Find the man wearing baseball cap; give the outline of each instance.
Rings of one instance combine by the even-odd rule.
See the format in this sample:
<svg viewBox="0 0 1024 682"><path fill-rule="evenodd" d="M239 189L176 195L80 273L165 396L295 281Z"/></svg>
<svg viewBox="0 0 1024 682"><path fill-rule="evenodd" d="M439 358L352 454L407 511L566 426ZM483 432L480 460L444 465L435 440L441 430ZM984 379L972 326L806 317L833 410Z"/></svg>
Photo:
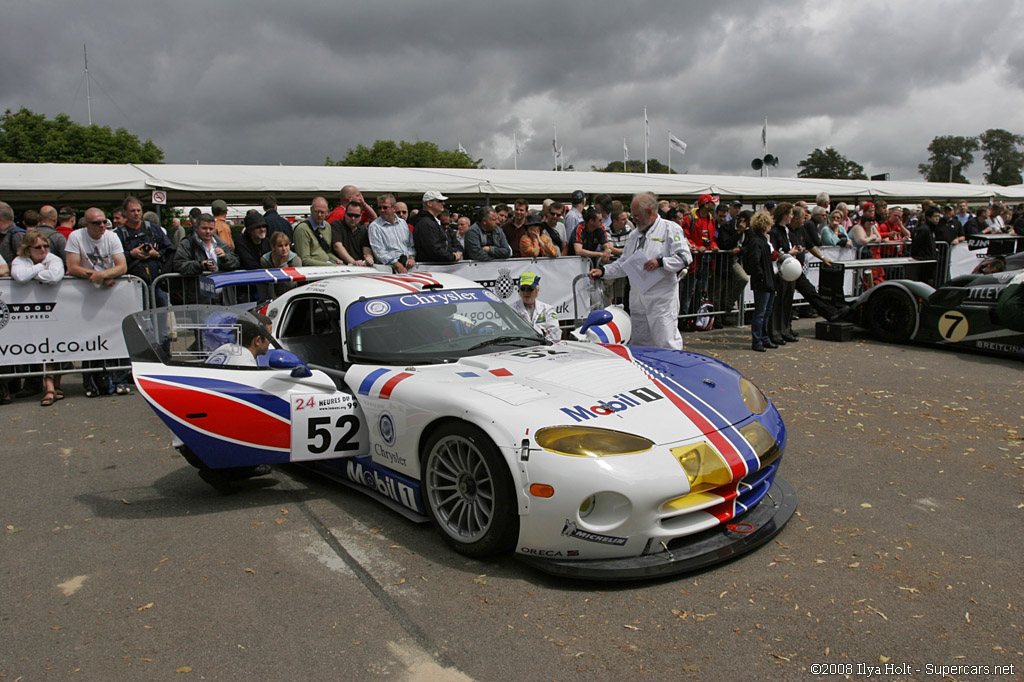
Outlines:
<svg viewBox="0 0 1024 682"><path fill-rule="evenodd" d="M532 272L525 272L520 275L519 282L519 297L510 303L511 307L527 322L533 325L535 329L553 343L558 342L561 338L561 332L555 307L538 300L539 283L542 277Z"/></svg>
<svg viewBox="0 0 1024 682"><path fill-rule="evenodd" d="M449 199L439 191L431 190L424 193L423 198L423 210L418 214L413 227L413 237L416 254L421 262L449 263L460 261L462 257L462 252L452 250L445 227L441 223L439 217L444 210L444 201Z"/></svg>
<svg viewBox="0 0 1024 682"><path fill-rule="evenodd" d="M570 201L571 207L564 217L565 232L569 241L571 242L572 236L576 231L577 227L584 222L582 213L585 206L585 193L581 190L576 190L572 193ZM573 249L571 245L568 250L572 253Z"/></svg>

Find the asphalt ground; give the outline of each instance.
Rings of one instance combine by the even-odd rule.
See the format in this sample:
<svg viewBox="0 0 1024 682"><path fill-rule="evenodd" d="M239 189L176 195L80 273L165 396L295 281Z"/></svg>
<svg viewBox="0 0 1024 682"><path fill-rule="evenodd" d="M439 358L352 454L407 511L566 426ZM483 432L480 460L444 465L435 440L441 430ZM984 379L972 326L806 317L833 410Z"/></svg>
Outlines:
<svg viewBox="0 0 1024 682"><path fill-rule="evenodd" d="M281 467L233 497L218 496L171 447L167 432L137 394L86 400L78 380L68 381L68 398L47 409L31 399L0 407L0 633L0 680L581 680L1020 679L1024 661L1021 546L1024 497L1024 367L1018 362L927 347L883 345L861 336L846 344L813 340L813 321L802 321L800 342L763 354L751 352L745 328L685 335L687 348L719 357L745 373L769 395L785 417L790 436L781 473L799 492L799 510L778 538L751 554L699 573L651 582L606 584L549 578L508 556L492 561L471 561L446 548L430 526L411 523L360 493L292 467ZM941 666L989 666L987 673L941 675Z"/></svg>

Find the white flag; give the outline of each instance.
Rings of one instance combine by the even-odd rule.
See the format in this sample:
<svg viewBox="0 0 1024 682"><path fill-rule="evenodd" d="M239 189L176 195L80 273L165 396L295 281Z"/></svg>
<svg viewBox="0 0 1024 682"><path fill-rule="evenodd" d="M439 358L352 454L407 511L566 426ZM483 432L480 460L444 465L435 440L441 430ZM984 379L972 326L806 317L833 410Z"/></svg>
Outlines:
<svg viewBox="0 0 1024 682"><path fill-rule="evenodd" d="M625 138L623 142L623 146L624 154L627 161L629 157L629 152L627 144Z"/></svg>
<svg viewBox="0 0 1024 682"><path fill-rule="evenodd" d="M458 144L458 151L461 153L468 155L468 151L461 145L461 141Z"/></svg>
<svg viewBox="0 0 1024 682"><path fill-rule="evenodd" d="M765 117L764 125L763 126L761 136L762 146L765 147L766 145L766 137L767 121L767 117Z"/></svg>
<svg viewBox="0 0 1024 682"><path fill-rule="evenodd" d="M555 150L555 155L557 159L561 159L562 157L562 147L558 146Z"/></svg>
<svg viewBox="0 0 1024 682"><path fill-rule="evenodd" d="M682 154L686 154L685 153L687 147L686 143L681 140L669 132L669 139L671 146Z"/></svg>

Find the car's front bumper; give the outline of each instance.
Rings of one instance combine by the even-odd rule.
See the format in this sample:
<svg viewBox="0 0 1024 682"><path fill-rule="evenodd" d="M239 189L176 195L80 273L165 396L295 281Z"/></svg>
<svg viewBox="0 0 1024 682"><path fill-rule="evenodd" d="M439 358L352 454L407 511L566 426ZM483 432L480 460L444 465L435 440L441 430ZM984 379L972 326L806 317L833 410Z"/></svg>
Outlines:
<svg viewBox="0 0 1024 682"><path fill-rule="evenodd" d="M582 579L611 580L631 580L656 578L694 571L735 558L764 544L780 532L796 510L797 496L793 486L777 475L768 493L750 510L724 524L687 537L679 546L664 549L659 552L630 557L586 560L555 559L519 554L517 558L527 564L552 575Z"/></svg>

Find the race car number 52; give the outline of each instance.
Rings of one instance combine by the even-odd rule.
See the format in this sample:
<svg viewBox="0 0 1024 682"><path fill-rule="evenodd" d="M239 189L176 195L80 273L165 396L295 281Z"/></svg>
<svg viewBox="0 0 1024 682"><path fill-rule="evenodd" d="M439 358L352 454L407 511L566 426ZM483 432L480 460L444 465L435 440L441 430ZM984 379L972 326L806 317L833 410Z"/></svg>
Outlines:
<svg viewBox="0 0 1024 682"><path fill-rule="evenodd" d="M369 452L368 431L365 422L353 396L346 394L330 394L291 395L291 461L303 461L360 455Z"/></svg>

